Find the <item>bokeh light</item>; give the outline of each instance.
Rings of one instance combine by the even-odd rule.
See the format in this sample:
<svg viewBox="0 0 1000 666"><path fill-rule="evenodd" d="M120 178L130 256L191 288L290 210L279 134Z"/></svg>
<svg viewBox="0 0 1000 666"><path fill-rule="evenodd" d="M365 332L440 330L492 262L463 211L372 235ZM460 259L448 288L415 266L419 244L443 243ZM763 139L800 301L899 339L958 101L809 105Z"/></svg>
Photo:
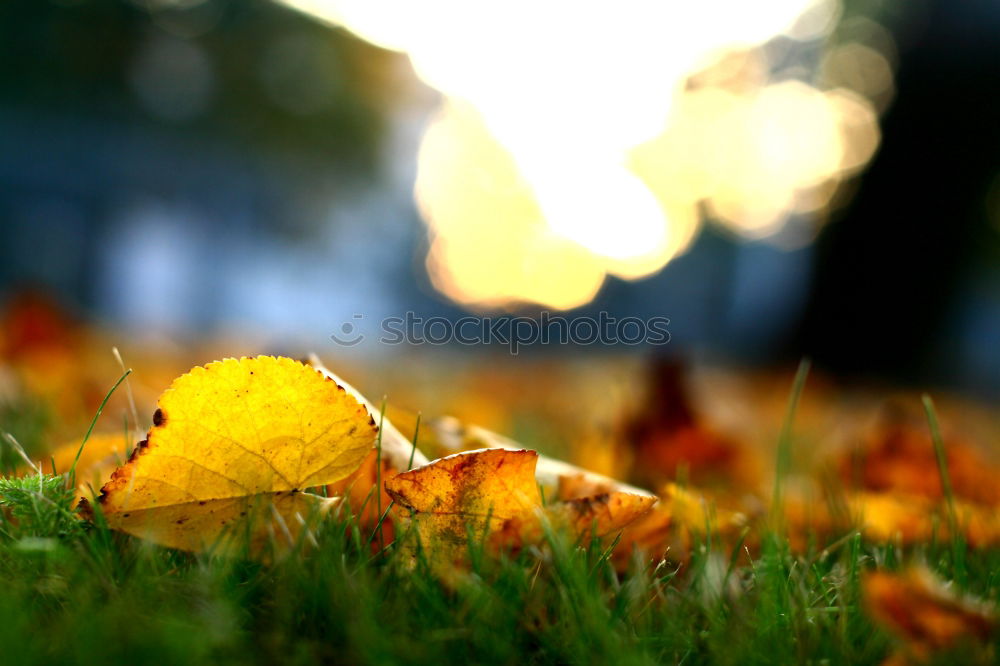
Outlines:
<svg viewBox="0 0 1000 666"><path fill-rule="evenodd" d="M656 2L600 3L465 3L449 0L416 4L393 0L283 0L286 4L340 26L381 47L407 53L418 77L443 94L442 109L428 125L420 150L415 195L431 239L426 264L435 288L457 302L474 309L508 308L530 303L562 310L584 304L596 295L606 275L632 280L653 274L686 249L706 220L747 238L775 237L794 215L821 221L841 182L869 163L879 144L878 115L892 99L894 48L887 33L871 20L844 20L839 0L784 0L755 5L729 0L676 4Z"/></svg>

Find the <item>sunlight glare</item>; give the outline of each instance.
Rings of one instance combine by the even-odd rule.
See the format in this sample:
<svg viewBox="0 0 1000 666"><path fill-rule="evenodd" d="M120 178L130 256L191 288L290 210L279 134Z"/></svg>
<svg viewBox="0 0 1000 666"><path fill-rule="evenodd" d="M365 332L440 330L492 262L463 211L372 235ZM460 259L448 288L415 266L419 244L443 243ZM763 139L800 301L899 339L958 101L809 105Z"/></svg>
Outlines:
<svg viewBox="0 0 1000 666"><path fill-rule="evenodd" d="M780 35L803 42L827 39L841 21L842 0L772 0L766 3L720 0L686 3L634 0L621 3L511 0L503 3L450 0L282 0L286 4L344 28L375 45L407 53L417 76L443 94L442 110L429 124L419 152L415 197L431 238L426 265L435 287L457 302L472 308L508 308L531 303L554 308L576 307L593 299L607 274L633 280L654 273L687 248L701 226L700 211L739 235L757 238L777 233L793 213L822 210L842 178L867 164L879 144L877 113L870 97L892 89L892 72L887 60L865 39L874 29L862 22L864 44L848 44L830 52L822 66L831 91L794 77L772 82L773 66L761 45Z"/></svg>

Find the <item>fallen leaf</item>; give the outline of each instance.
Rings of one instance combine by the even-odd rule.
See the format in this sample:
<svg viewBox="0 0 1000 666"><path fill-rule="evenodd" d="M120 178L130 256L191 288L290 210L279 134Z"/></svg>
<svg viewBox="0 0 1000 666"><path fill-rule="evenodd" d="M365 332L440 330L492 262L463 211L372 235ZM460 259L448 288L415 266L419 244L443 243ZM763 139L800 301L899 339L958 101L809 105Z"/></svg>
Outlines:
<svg viewBox="0 0 1000 666"><path fill-rule="evenodd" d="M566 531L577 539L584 539L589 537L602 538L624 529L649 511L656 501L655 497L615 491L611 491L587 497L576 498L552 504L539 511L535 511L505 520L500 529L490 535L489 543L494 548L504 547L515 550L529 544L538 543L544 538L546 528Z"/></svg>
<svg viewBox="0 0 1000 666"><path fill-rule="evenodd" d="M548 509L549 517L557 524L566 524L573 533L584 536L591 535L598 537L604 537L623 528L648 511L657 501L655 497L614 491L587 497L577 498L554 504Z"/></svg>
<svg viewBox="0 0 1000 666"><path fill-rule="evenodd" d="M399 474L386 482L386 489L397 505L409 511L423 546L438 549L437 556L444 561L462 560L470 537L480 539L494 547L518 548L542 539L545 521L556 527L565 527L577 536L584 536L596 529L598 536L617 530L643 513L655 502L655 498L620 492L604 493L598 496L557 503L544 507L535 476L538 453L526 450L484 449L441 458L423 467Z"/></svg>
<svg viewBox="0 0 1000 666"><path fill-rule="evenodd" d="M694 538L709 531L718 537L731 537L737 535L747 524L747 518L743 514L714 506L707 498L692 490L668 482L661 490L659 503L626 525L612 561L620 572L626 570L634 553L638 552L643 559L659 560L672 553L671 558L682 562L688 558ZM611 487L581 475L559 477L558 496L560 500L578 501L577 498L609 492Z"/></svg>
<svg viewBox="0 0 1000 666"><path fill-rule="evenodd" d="M644 561L657 561L668 558L678 561L686 561L690 553L690 540L688 532L678 528L669 508L664 502L660 501L650 511L627 526L618 547L613 554L612 563L620 573L626 572L633 558L638 557Z"/></svg>
<svg viewBox="0 0 1000 666"><path fill-rule="evenodd" d="M228 359L195 368L177 379L160 398L147 439L136 447L129 461L115 471L99 497L101 512L110 527L171 547L196 551L218 544L227 533L249 539L252 549L261 546L272 531L282 532L290 541L296 538L306 515L327 509L333 502L303 490L341 480L355 471L373 446L377 429L367 410L337 384L315 370L291 359L262 356L254 358ZM94 509L85 503L82 512L92 517Z"/></svg>
<svg viewBox="0 0 1000 666"><path fill-rule="evenodd" d="M411 511L423 546L430 547L440 544L448 548L465 548L470 534L478 536L500 529L506 520L524 515L541 506L541 496L533 473L538 454L533 451L511 451L499 449L485 449L445 457L387 480L384 487L397 505Z"/></svg>
<svg viewBox="0 0 1000 666"><path fill-rule="evenodd" d="M438 446L452 452L484 448L495 448L516 451L523 450L524 446L512 439L474 424L466 423L450 416L427 419L426 426L421 428L421 442L423 443L428 432L435 440ZM535 470L535 478L542 486L558 486L566 477L579 477L602 488L601 492L619 491L641 495L653 495L648 491L628 484L567 462L538 454Z"/></svg>
<svg viewBox="0 0 1000 666"><path fill-rule="evenodd" d="M557 500L565 501L611 492L614 488L609 484L583 474L569 474L558 477L557 494Z"/></svg>

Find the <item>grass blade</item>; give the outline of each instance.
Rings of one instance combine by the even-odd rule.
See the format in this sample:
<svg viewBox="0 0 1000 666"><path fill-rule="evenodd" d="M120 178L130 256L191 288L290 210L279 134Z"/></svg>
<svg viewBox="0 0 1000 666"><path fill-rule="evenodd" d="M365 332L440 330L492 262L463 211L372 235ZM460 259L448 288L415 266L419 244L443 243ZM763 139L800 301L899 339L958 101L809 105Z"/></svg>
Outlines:
<svg viewBox="0 0 1000 666"><path fill-rule="evenodd" d="M79 447L70 470L68 478L75 479L75 469L83 450L93 431L96 424L106 405L115 391L131 373L132 369L127 369L119 378L107 393L97 410Z"/></svg>
<svg viewBox="0 0 1000 666"><path fill-rule="evenodd" d="M809 360L804 358L800 362L793 383L786 412L778 442L773 496L772 503L772 511L776 527L781 527L783 523L782 500L784 480L789 470L791 458L792 428L794 418L808 375L811 364Z"/></svg>

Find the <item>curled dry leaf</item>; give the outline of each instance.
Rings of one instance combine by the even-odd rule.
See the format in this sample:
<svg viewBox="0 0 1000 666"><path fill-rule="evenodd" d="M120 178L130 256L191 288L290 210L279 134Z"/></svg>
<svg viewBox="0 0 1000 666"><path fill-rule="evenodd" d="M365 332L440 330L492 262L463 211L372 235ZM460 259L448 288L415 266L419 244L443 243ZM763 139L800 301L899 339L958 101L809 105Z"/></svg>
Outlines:
<svg viewBox="0 0 1000 666"><path fill-rule="evenodd" d="M870 615L879 623L902 640L902 650L895 661L918 663L929 659L934 653L953 648L961 644L986 649L986 644L996 629L996 618L993 609L977 600L958 596L924 567L914 567L901 573L869 572L864 576L862 583L866 607Z"/></svg>
<svg viewBox="0 0 1000 666"><path fill-rule="evenodd" d="M161 397L146 441L137 446L128 462L117 469L102 490L98 503L109 527L176 548L197 551L218 544L228 534L248 541L252 550L266 543L271 533L283 534L288 540L296 539L305 517L328 508L332 501L303 491L342 480L356 470L373 446L377 429L366 408L335 383L313 369L291 359L261 356L210 363L178 378ZM85 515L93 516L93 508L87 503L80 508Z"/></svg>
<svg viewBox="0 0 1000 666"><path fill-rule="evenodd" d="M694 536L709 531L718 536L734 536L748 523L746 517L741 513L713 507L710 501L696 492L669 482L661 489L659 502L648 511L630 521L624 529L619 546L614 555L613 562L619 570L626 570L633 553L638 551L645 558L660 559L672 552L675 559L686 559ZM572 475L559 478L558 499L577 503L580 497L610 492L609 486L596 482L582 475Z"/></svg>
<svg viewBox="0 0 1000 666"><path fill-rule="evenodd" d="M669 557L675 561L687 561L696 540L707 534L727 542L734 541L748 524L746 516L742 513L715 506L711 500L695 491L669 482L660 491L660 501L652 511L629 527L623 536L622 543L629 551L637 551L648 557L659 559ZM620 557L615 563L621 570L627 566L627 560Z"/></svg>
<svg viewBox="0 0 1000 666"><path fill-rule="evenodd" d="M467 450L486 448L506 449L514 451L523 450L524 446L516 441L500 434L474 424L463 422L451 416L444 416L426 420L426 427L422 429L421 442L430 439L435 447L452 453ZM617 491L640 495L653 495L648 491L622 482L566 462L538 454L535 470L536 480L544 486L558 486L563 478L576 477L603 490L590 493Z"/></svg>
<svg viewBox="0 0 1000 666"><path fill-rule="evenodd" d="M648 512L657 500L653 497L617 491L612 491L588 497L577 498L553 505L549 511L554 523L567 525L573 533L584 536L589 535L603 537L620 530Z"/></svg>
<svg viewBox="0 0 1000 666"><path fill-rule="evenodd" d="M595 529L598 536L620 529L650 508L656 498L619 492L606 493L543 507L535 475L538 453L526 450L484 449L445 457L420 468L399 474L386 482L386 489L397 505L409 511L423 546L438 549L437 556L449 562L462 559L470 537L479 538L494 547L518 548L543 538L545 522L557 528L564 527L579 536L585 536Z"/></svg>

